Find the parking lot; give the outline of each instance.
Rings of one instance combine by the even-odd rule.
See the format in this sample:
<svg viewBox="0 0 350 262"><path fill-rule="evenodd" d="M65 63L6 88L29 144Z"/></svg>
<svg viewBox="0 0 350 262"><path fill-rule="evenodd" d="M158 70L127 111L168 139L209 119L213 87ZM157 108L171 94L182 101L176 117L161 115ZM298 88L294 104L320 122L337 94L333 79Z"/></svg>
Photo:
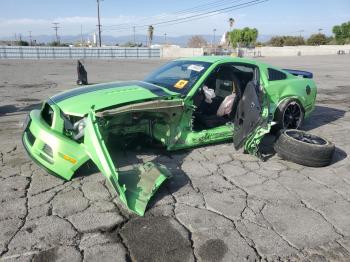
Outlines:
<svg viewBox="0 0 350 262"><path fill-rule="evenodd" d="M322 56L274 58L258 58L263 61L286 68L312 71L319 90L315 112L302 128L308 131L323 136L335 143L336 149L332 165L322 168L311 168L284 161L275 155L264 162L255 157L235 151L231 142L167 154L160 149L136 145L125 151L125 160L130 163L154 160L167 166L174 176L155 195L144 217L139 217L126 210L102 174L88 171L79 174L70 181L64 181L56 177L49 175L28 158L21 142L21 125L28 111L39 106L42 100L61 91L76 87L76 60L0 60L0 256L3 261L228 261L277 261L350 261L350 255L350 65L350 56ZM90 84L119 80L143 79L146 74L166 61L150 60L84 60Z"/></svg>

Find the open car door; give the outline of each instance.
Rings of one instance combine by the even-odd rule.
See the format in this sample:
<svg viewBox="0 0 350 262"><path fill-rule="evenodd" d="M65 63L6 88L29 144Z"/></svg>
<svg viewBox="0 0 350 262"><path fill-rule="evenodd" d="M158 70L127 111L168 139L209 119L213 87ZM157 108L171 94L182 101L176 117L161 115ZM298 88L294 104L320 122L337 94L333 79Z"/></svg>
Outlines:
<svg viewBox="0 0 350 262"><path fill-rule="evenodd" d="M250 81L247 85L239 102L237 108L234 121L234 129L233 142L236 150L237 150L244 146L245 151L254 155L258 155L259 145L264 135L270 131L269 115L267 98L259 83L259 76L258 69L255 69L254 76L254 81Z"/></svg>
<svg viewBox="0 0 350 262"><path fill-rule="evenodd" d="M139 215L143 216L148 202L159 187L167 178L171 176L168 170L164 166L156 165L151 162L146 163L135 168L129 171L122 171L118 172L112 160L100 131L98 121L93 110L91 110L86 120L86 124L84 136L84 143L90 157L102 173L109 181L115 190L117 191L122 202L126 204L128 208Z"/></svg>

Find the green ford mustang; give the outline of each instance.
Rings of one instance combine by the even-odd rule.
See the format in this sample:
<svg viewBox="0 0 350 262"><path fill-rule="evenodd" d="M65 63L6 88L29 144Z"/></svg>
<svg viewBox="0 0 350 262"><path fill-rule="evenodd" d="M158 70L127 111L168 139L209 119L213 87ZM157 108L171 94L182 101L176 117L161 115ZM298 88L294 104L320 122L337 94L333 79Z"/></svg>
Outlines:
<svg viewBox="0 0 350 262"><path fill-rule="evenodd" d="M93 161L99 169L108 179L128 208L140 215L144 214L148 201L162 183L171 175L165 167L151 162L146 163L128 171L118 170L109 153L110 137L116 137L121 140L132 139L132 135L143 133L160 143L168 150L175 150L232 140L236 149L243 147L246 152L259 156L259 144L264 135L268 133L272 125L282 128L298 128L313 110L317 91L311 73L303 71L281 69L256 61L239 58L211 56L176 60L165 65L153 73L143 81L117 82L93 85L72 89L54 96L43 103L42 109L31 111L25 123L23 137L24 146L33 160L50 172L67 180L71 179L77 169L89 160Z"/></svg>

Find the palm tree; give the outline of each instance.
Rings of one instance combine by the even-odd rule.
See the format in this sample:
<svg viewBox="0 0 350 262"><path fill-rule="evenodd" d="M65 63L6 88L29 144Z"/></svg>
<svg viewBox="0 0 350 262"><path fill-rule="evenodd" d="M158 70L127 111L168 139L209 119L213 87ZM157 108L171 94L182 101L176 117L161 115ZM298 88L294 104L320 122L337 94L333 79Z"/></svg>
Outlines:
<svg viewBox="0 0 350 262"><path fill-rule="evenodd" d="M152 44L154 29L154 28L151 24L148 28L148 34L149 42L149 46L153 45Z"/></svg>
<svg viewBox="0 0 350 262"><path fill-rule="evenodd" d="M235 21L234 18L229 18L228 22L229 21L230 28L231 32Z"/></svg>
<svg viewBox="0 0 350 262"><path fill-rule="evenodd" d="M229 22L230 30L231 32L235 21L234 18L229 18L228 22ZM229 34L231 33L227 32L225 38L226 38L226 42L227 46L230 46L230 39Z"/></svg>

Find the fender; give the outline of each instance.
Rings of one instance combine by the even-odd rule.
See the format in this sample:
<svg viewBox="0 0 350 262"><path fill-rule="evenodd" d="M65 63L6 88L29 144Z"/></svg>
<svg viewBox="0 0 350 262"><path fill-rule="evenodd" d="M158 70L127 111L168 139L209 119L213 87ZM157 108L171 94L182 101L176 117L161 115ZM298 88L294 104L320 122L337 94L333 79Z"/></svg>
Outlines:
<svg viewBox="0 0 350 262"><path fill-rule="evenodd" d="M164 166L155 164L151 162L145 163L127 171L118 171L112 160L100 131L99 121L96 117L95 113L92 109L87 117L86 123L84 143L86 147L86 150L92 161L94 162L101 172L108 180L119 195L122 202L127 205L127 207L138 215L143 216L150 199L165 180L171 177L170 173Z"/></svg>

